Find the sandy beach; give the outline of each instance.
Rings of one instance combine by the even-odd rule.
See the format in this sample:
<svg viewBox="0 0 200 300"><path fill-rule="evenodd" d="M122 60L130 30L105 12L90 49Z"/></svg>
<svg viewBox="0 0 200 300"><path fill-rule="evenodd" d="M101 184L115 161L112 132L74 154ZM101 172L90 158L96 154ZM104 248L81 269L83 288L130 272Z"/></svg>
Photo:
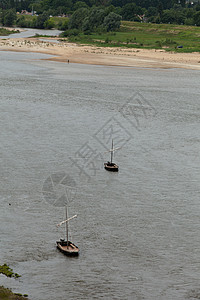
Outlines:
<svg viewBox="0 0 200 300"><path fill-rule="evenodd" d="M7 51L34 52L49 54L53 56L48 60L50 60L68 63L76 63L89 64L113 66L141 67L144 68L181 68L199 70L200 68L200 53L181 53L167 52L164 50L157 50L117 48L112 48L80 45L69 43L66 41L59 42L54 38L43 39L41 38L32 38L6 39L6 36L4 39L0 39L0 51Z"/></svg>

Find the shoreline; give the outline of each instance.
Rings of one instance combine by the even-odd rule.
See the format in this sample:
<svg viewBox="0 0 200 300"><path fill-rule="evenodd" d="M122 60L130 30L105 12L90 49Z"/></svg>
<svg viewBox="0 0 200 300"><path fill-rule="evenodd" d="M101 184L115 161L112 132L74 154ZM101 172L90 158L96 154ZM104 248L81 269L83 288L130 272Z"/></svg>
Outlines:
<svg viewBox="0 0 200 300"><path fill-rule="evenodd" d="M68 41L58 43L56 38L20 38L6 39L6 37L0 40L0 51L30 52L42 53L54 56L46 60L68 63L68 62L73 63L110 66L136 67L147 68L164 68L162 69L180 68L196 70L200 70L200 53L182 53L166 52L165 50L126 48L101 47L75 44L66 42Z"/></svg>

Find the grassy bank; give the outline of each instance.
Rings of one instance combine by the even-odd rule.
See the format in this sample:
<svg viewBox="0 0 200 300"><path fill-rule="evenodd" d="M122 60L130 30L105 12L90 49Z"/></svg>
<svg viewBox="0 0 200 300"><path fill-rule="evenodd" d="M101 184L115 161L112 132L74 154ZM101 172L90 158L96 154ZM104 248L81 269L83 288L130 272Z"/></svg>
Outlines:
<svg viewBox="0 0 200 300"><path fill-rule="evenodd" d="M79 33L68 35L68 41L83 44L93 45L101 47L119 47L134 48L157 49L162 49L166 51L185 52L200 52L200 27L196 26L177 25L169 24L155 24L147 23L131 22L123 21L121 24L120 30L116 32L103 32L87 34ZM67 22L67 18L63 18L53 17L52 19L56 28L58 28L61 23ZM3 28L0 28L0 35L6 35L13 32L11 32ZM29 16L25 16L25 20L30 22L37 17Z"/></svg>
<svg viewBox="0 0 200 300"><path fill-rule="evenodd" d="M25 296L24 294L24 296L20 294L13 293L11 290L4 287L0 286L0 299L3 300L25 300L25 299L27 300L28 299L26 294Z"/></svg>
<svg viewBox="0 0 200 300"><path fill-rule="evenodd" d="M18 274L13 272L13 270L6 264L2 264L4 265L0 265L0 274L2 274L8 277L13 277L15 278L22 277Z"/></svg>
<svg viewBox="0 0 200 300"><path fill-rule="evenodd" d="M20 31L13 30L9 30L5 28L0 28L0 36L6 36L10 34L19 32Z"/></svg>
<svg viewBox="0 0 200 300"><path fill-rule="evenodd" d="M165 24L155 24L132 22L122 22L121 26L120 31L116 32L102 33L93 33L89 35L80 34L77 36L70 36L69 41L78 43L87 44L92 44L97 46L112 47L142 48L149 49L162 49L167 51L188 52L200 52L200 27L192 26L181 25Z"/></svg>
<svg viewBox="0 0 200 300"><path fill-rule="evenodd" d="M2 286L0 286L0 299L3 300L20 300L27 299L28 295L22 295L17 293L13 293L11 290L6 288ZM12 277L15 278L22 277L18 274L13 272L13 270L6 264L2 264L4 265L0 265L0 274L2 274L8 277Z"/></svg>

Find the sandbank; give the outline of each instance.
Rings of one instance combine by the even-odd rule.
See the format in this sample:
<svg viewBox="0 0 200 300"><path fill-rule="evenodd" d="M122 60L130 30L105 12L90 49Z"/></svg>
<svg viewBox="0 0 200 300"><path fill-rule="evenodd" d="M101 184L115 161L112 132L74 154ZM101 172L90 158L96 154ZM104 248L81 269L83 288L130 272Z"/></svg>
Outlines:
<svg viewBox="0 0 200 300"><path fill-rule="evenodd" d="M72 63L91 64L98 65L131 67L152 68L163 68L167 69L172 68L182 68L187 69L200 70L200 53L183 53L167 52L164 50L149 50L145 49L102 47L82 45L75 44L64 41L59 42L54 38L43 39L41 38L22 38L6 39L6 36L4 39L0 39L0 51L7 51L34 52L49 54L53 56L47 60L49 60L67 63Z"/></svg>

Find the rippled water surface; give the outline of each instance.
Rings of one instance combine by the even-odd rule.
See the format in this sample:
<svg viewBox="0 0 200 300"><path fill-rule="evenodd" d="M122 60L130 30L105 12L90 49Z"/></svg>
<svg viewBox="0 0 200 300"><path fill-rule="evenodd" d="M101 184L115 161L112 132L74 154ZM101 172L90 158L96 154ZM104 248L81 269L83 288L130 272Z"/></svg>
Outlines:
<svg viewBox="0 0 200 300"><path fill-rule="evenodd" d="M148 300L163 299L200 299L199 274L200 225L199 221L200 143L200 91L198 71L175 69L147 69L95 66L50 62L43 59L49 57L44 55L6 52L0 52L0 129L0 218L1 222L0 249L0 262L7 263L18 273L23 276L19 279L8 279L1 275L0 284L11 288L16 292L27 293L32 300L79 299L143 299ZM78 213L78 218L70 222L71 239L81 248L79 258L67 258L56 249L55 241L64 235L64 228L57 228L56 224L64 219L64 210L59 202L67 190L70 217ZM119 165L119 173L110 173L103 169L103 162L109 159L110 155L107 151L111 145L112 137L116 146L123 147L115 152L114 159ZM59 184L49 185L49 197L46 196L48 178L54 179L56 175L70 177L76 186Z"/></svg>

